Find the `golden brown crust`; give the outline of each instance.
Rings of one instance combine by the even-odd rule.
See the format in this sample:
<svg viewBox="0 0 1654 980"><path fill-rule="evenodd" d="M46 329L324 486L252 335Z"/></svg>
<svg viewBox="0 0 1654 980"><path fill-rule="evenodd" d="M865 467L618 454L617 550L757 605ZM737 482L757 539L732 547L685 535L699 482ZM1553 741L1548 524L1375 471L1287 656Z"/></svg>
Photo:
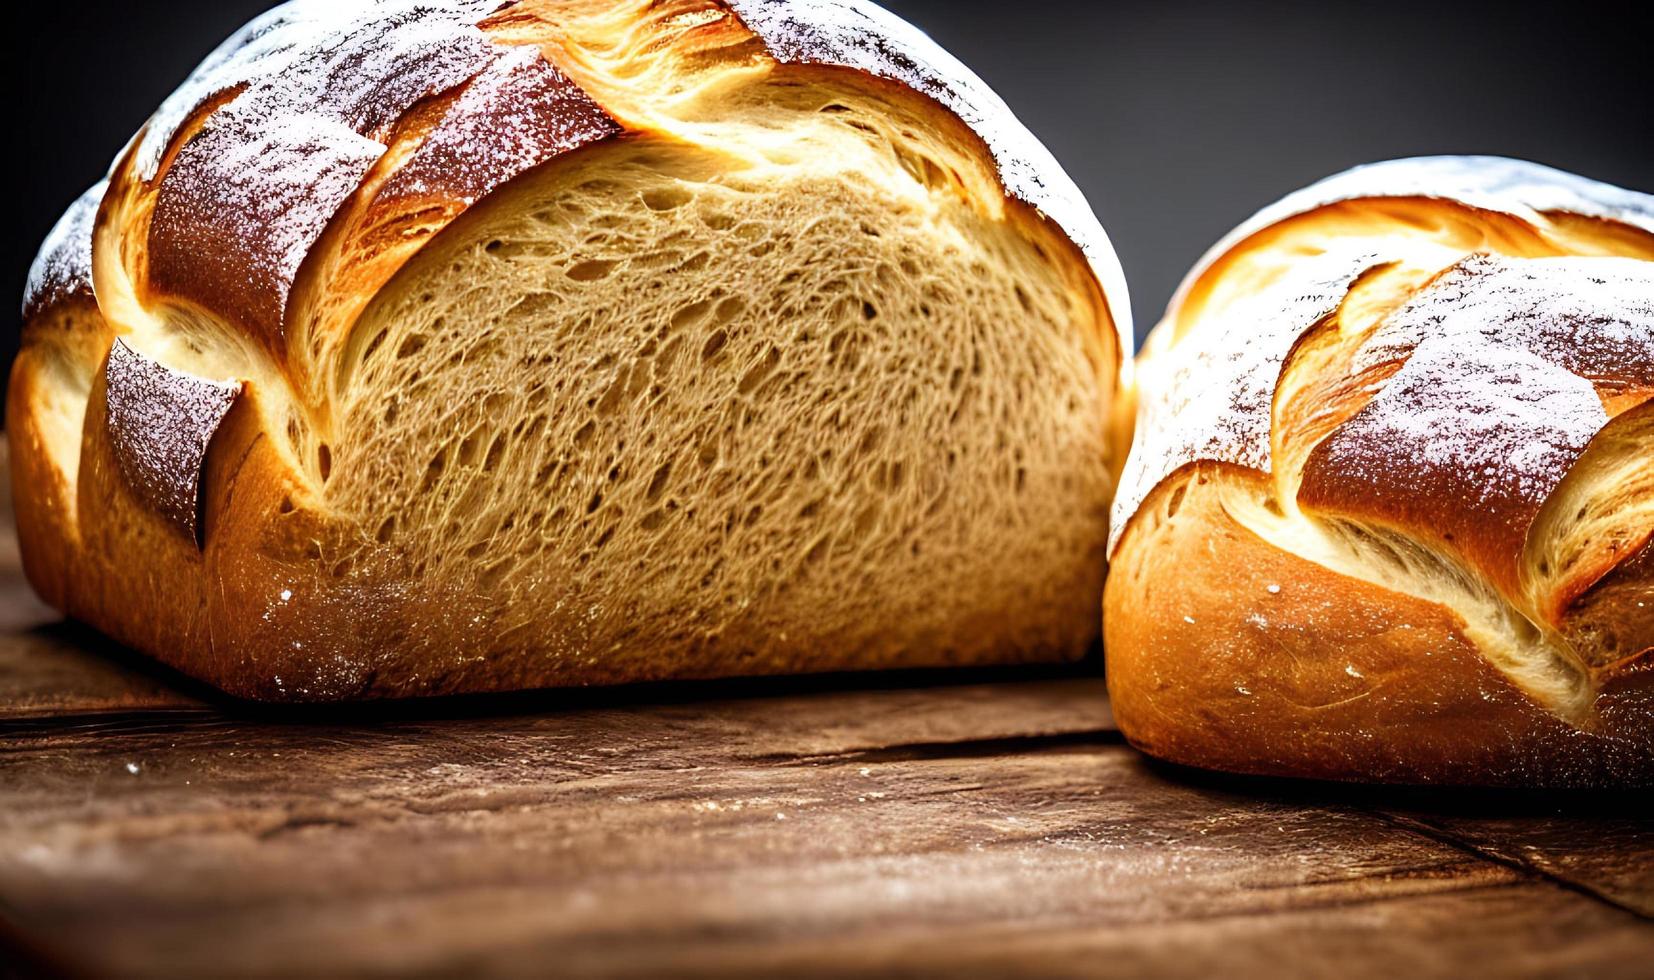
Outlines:
<svg viewBox="0 0 1654 980"><path fill-rule="evenodd" d="M53 606L65 608L80 544L76 522L75 475L80 460L84 416L97 367L111 342L110 330L89 293L70 294L37 310L26 320L22 348L11 369L6 410L6 430L10 448L8 460L13 486L13 501L25 573L38 593Z"/></svg>
<svg viewBox="0 0 1654 980"><path fill-rule="evenodd" d="M1644 553L1654 524L1653 414L1647 395L1654 359L1654 199L1513 161L1468 158L1398 161L1339 176L1267 209L1208 254L1175 300L1140 364L1145 408L1115 518L1118 538L1106 600L1105 633L1116 712L1129 736L1151 751L1192 765L1325 778L1510 785L1648 784L1654 774L1654 710L1646 667L1654 620L1641 611L1651 583Z"/></svg>
<svg viewBox="0 0 1654 980"><path fill-rule="evenodd" d="M1368 347L1385 349L1382 359L1349 382L1364 387L1371 400L1314 445L1303 468L1297 502L1317 512L1389 527L1458 553L1509 593L1519 590L1523 558L1532 527L1543 506L1613 416L1644 398L1654 379L1654 349L1640 339L1654 334L1654 264L1630 284L1647 298L1626 306L1614 295L1597 295L1603 278L1626 275L1619 263L1503 261L1480 253L1445 269L1388 318ZM1454 421L1440 421L1441 431L1422 432L1394 422L1418 419L1446 404L1457 415L1508 413L1514 417L1527 411L1557 419L1581 418L1585 426L1525 427L1514 450L1528 453L1533 441L1544 439L1546 464L1521 473L1465 467L1461 455L1450 452ZM1474 316L1478 333L1500 336L1499 346L1451 341L1430 350L1444 318ZM1513 396L1500 389L1509 376L1522 376L1521 390ZM1551 361L1564 370L1534 371L1533 358ZM1439 360L1430 370L1415 370L1427 359Z"/></svg>
<svg viewBox="0 0 1654 980"><path fill-rule="evenodd" d="M1600 717L1590 729L1578 730L1537 705L1483 658L1458 617L1440 605L1342 575L1261 540L1223 507L1225 490L1267 495L1270 488L1258 474L1236 467L1205 463L1183 470L1157 488L1126 535L1106 588L1104 627L1113 708L1125 734L1143 750L1169 761L1247 773L1329 779L1514 786L1601 786L1654 784L1654 687L1630 679L1602 696Z"/></svg>
<svg viewBox="0 0 1654 980"><path fill-rule="evenodd" d="M176 649L181 657L198 658L210 645L206 616L207 588L201 573L202 559L195 540L166 515L152 508L148 496L127 481L108 423L109 407L106 370L99 368L88 404L77 477L75 519L80 547L70 550L55 547L49 560L65 562L64 577L68 584L64 611L75 618L92 623L121 642L141 650ZM144 561L130 561L132 555L144 555Z"/></svg>
<svg viewBox="0 0 1654 980"><path fill-rule="evenodd" d="M47 446L51 439L34 407L43 398L47 382L38 350L23 349L12 366L7 402L8 458L19 544L25 574L38 596L60 610L66 607L73 570L71 563L79 548L78 541L65 540L69 528L73 528L75 505L71 480L51 462Z"/></svg>

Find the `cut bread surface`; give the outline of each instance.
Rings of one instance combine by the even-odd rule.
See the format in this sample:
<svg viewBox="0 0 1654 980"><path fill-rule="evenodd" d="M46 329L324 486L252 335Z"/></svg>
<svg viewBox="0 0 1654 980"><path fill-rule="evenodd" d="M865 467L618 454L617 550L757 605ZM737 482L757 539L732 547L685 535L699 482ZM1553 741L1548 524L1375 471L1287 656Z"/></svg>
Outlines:
<svg viewBox="0 0 1654 980"><path fill-rule="evenodd" d="M219 52L118 165L89 238L94 330L52 378L58 341L31 343L11 410L36 437L30 462L62 476L61 503L29 558L32 578L64 582L59 605L195 674L252 697L319 699L791 671L1070 659L1094 644L1116 449L1111 433L1126 308L1108 243L1071 184L983 86L909 28L841 47L863 4L747 4L757 26L707 0L436 5L382 0L355 19L285 8ZM105 597L128 586L127 541L173 532L183 534L126 610ZM185 403L177 428L211 436L145 448L126 423L157 399ZM402 74L380 90L313 70L330 43ZM92 544L77 543L77 500L109 491L117 501ZM168 635L168 589L193 606L186 626ZM128 472L149 457L168 470L134 488ZM238 212L229 201L274 181L270 196ZM258 149L249 184L222 169ZM188 390L226 393L193 415ZM208 238L225 246L210 263L190 260ZM149 375L172 395L128 388Z"/></svg>
<svg viewBox="0 0 1654 980"><path fill-rule="evenodd" d="M554 171L530 177L446 232L364 310L339 361L339 417L323 499L409 563L411 578L460 582L497 600L500 634L539 644L548 631L590 656L724 642L778 663L802 650L856 649L877 663L925 650L940 663L1012 648L1040 658L1083 648L1101 586L1101 537L1109 491L1107 342L1077 325L1097 316L1077 256L1051 261L1064 242L995 225L917 178L850 131L814 155L774 165L649 138L595 149Z"/></svg>

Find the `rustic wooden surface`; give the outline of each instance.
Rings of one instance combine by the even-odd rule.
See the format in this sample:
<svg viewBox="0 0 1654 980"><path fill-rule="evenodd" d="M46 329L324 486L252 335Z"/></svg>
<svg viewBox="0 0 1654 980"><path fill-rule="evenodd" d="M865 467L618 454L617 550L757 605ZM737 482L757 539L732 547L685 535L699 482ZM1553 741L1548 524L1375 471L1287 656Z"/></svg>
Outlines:
<svg viewBox="0 0 1654 980"><path fill-rule="evenodd" d="M9 537L0 540L0 971L93 976L480 975L1019 974L1163 976L1649 976L1654 973L1654 820L1647 796L1426 793L1230 779L1158 766L1136 755L1114 731L1097 671L904 675L565 693L281 716L228 704L52 616L26 590Z"/></svg>

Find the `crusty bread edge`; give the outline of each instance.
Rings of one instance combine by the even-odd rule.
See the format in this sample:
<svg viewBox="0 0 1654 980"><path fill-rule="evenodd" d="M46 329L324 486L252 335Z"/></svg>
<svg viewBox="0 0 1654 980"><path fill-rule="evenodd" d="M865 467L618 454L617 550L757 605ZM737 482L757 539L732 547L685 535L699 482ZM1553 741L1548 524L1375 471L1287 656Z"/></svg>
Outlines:
<svg viewBox="0 0 1654 980"><path fill-rule="evenodd" d="M1114 713L1128 739L1146 753L1177 763L1248 774L1399 783L1547 787L1654 786L1654 677L1647 672L1617 679L1603 688L1592 723L1578 729L1542 709L1481 657L1458 616L1442 606L1337 573L1263 541L1224 506L1225 493L1268 493L1267 478L1242 467L1202 462L1184 467L1155 489L1128 530L1105 588L1104 635Z"/></svg>

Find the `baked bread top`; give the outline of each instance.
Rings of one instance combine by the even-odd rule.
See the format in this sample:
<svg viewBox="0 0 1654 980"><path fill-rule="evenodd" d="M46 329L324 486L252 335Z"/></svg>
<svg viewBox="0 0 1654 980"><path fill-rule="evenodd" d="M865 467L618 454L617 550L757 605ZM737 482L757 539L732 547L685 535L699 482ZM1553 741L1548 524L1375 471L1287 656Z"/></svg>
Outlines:
<svg viewBox="0 0 1654 980"><path fill-rule="evenodd" d="M1648 575L1654 514L1654 198L1532 164L1483 157L1438 157L1374 164L1325 180L1261 211L1212 249L1185 280L1139 361L1140 406L1137 432L1115 504L1111 552L1133 565L1186 495L1163 496L1191 471L1223 489L1220 513L1269 546L1317 566L1326 591L1374 588L1370 610L1414 600L1434 605L1498 674L1545 713L1582 732L1599 727L1604 688L1646 671L1654 648L1654 578ZM1255 628L1277 635L1291 623L1267 616L1267 598L1236 593L1211 600L1272 624ZM1428 707L1431 667L1419 664L1417 681L1396 684ZM1350 697L1367 698L1377 689L1351 664Z"/></svg>
<svg viewBox="0 0 1654 980"><path fill-rule="evenodd" d="M607 4L582 0L363 0L335 3L297 1L276 7L233 34L163 103L101 181L73 203L45 241L27 280L24 317L68 296L92 294L92 233L103 201L113 199L101 226L143 255L144 299L196 302L280 353L298 315L292 299L300 268L346 203L378 208L368 229L419 219L400 233L423 240L507 180L562 153L627 132L675 131L692 112L669 104L773 64L827 66L864 72L921 93L958 118L988 147L1005 193L1047 215L1083 250L1111 299L1110 311L1123 348L1132 348L1132 326L1123 273L1106 234L1075 184L997 96L967 68L917 29L867 0L746 0ZM367 292L373 280L351 279L349 286ZM627 79L627 71L648 71L653 79Z"/></svg>
<svg viewBox="0 0 1654 980"><path fill-rule="evenodd" d="M339 3L299 1L270 10L224 41L161 106L100 182L74 202L47 238L29 276L22 310L27 320L68 299L92 299L95 277L101 313L129 351L207 380L259 377L267 390L289 388L299 414L327 415L331 394L321 376L365 303L421 246L476 202L516 176L585 145L642 133L694 141L693 129L729 111L719 90L784 65L849 69L898 84L940 105L984 144L997 170L971 174L963 157L937 176L990 212L1002 207L1001 192L1046 216L1083 251L1104 291L1120 351L1134 346L1124 275L1106 235L1073 182L990 89L920 31L866 0L604 3L593 0L367 0ZM132 457L177 459L170 472L146 475L174 499L196 481L200 463L188 450L133 446ZM224 408L208 405L189 429L211 431ZM101 274L94 277L93 235L103 235ZM714 146L729 136L713 124L698 136Z"/></svg>

